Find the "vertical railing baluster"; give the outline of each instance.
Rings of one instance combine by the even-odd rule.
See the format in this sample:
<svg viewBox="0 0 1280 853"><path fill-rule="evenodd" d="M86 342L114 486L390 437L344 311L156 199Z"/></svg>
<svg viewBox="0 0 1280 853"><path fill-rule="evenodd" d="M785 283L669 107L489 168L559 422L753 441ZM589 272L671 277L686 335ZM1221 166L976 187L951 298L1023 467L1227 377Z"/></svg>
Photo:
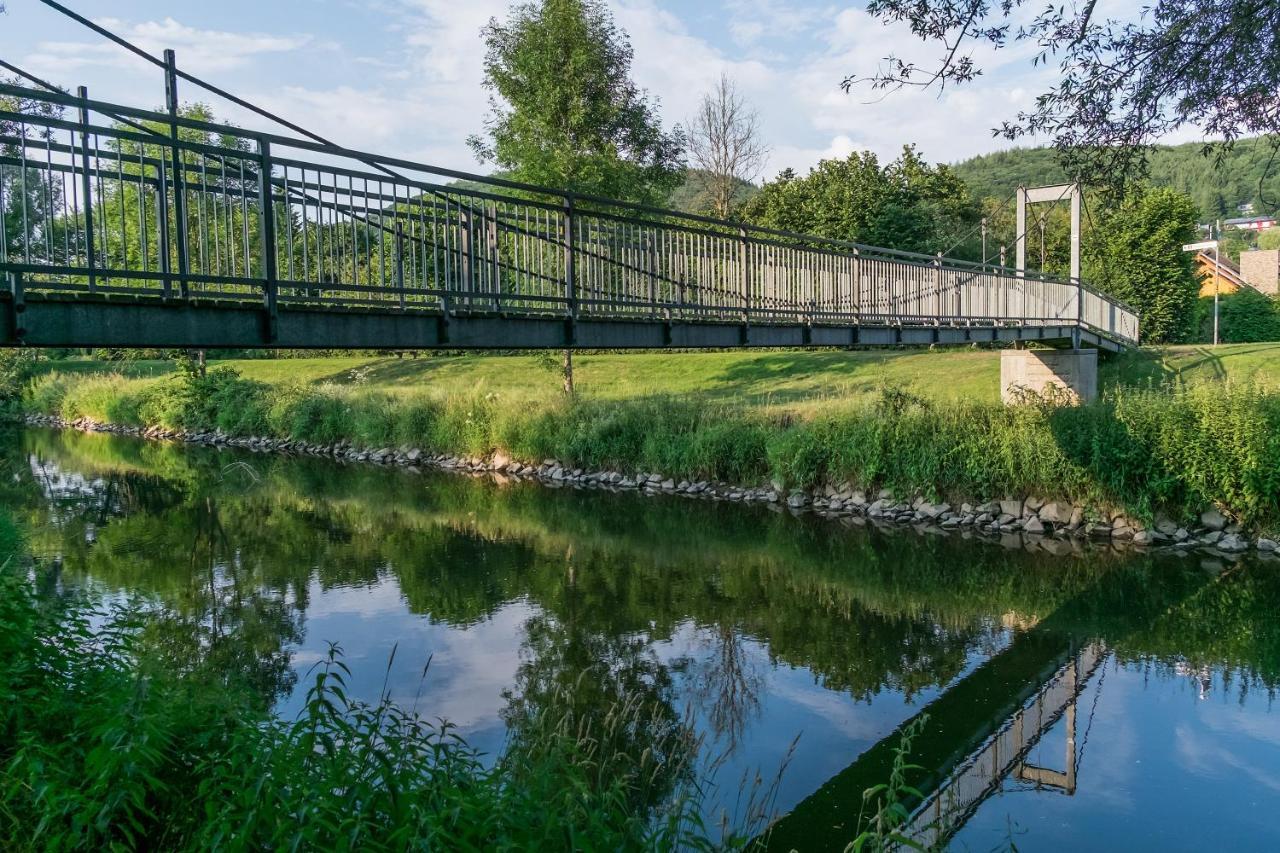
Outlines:
<svg viewBox="0 0 1280 853"><path fill-rule="evenodd" d="M170 49L164 51L166 90L166 103L170 119L170 151L172 160L174 200L175 232L180 298L186 298L188 294L188 252L184 168L179 142L177 73L175 52Z"/></svg>
<svg viewBox="0 0 1280 853"><path fill-rule="evenodd" d="M564 237L564 295L568 316L575 319L578 314L575 248L575 219L574 200L572 195L565 195L564 200L563 225Z"/></svg>
<svg viewBox="0 0 1280 853"><path fill-rule="evenodd" d="M94 232L91 196L92 181L90 169L89 134L89 113L87 103L88 95L86 87L80 86L77 90L77 96L81 102L78 109L81 140L81 159L82 163L81 174L84 195L83 210L85 225L85 244L86 264L88 268L88 287L90 292L96 291L96 271L95 236Z"/></svg>
<svg viewBox="0 0 1280 853"><path fill-rule="evenodd" d="M278 338L278 294L279 286L277 270L275 220L271 181L272 168L269 141L264 138L258 140L259 166L258 187L264 286L264 305L267 315L267 343L274 343Z"/></svg>
<svg viewBox="0 0 1280 853"><path fill-rule="evenodd" d="M494 312L501 311L501 289L500 262L498 236L498 204L494 201L490 207L491 215L487 224L487 239L490 258L491 279L490 288L493 295L492 304Z"/></svg>
<svg viewBox="0 0 1280 853"><path fill-rule="evenodd" d="M404 244L402 223L398 215L395 220L395 264L396 288L398 293L400 310L404 311L406 307L405 282L404 273L403 250Z"/></svg>

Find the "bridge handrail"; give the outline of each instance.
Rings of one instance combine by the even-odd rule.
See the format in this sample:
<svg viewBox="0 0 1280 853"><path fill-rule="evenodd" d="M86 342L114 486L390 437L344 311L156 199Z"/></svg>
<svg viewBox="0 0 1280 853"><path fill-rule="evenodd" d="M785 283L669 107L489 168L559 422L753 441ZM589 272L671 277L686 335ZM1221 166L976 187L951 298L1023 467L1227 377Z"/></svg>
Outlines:
<svg viewBox="0 0 1280 853"><path fill-rule="evenodd" d="M1082 280L1028 272L1021 275L1009 268L986 263L877 246L857 242L702 215L655 206L580 193L418 162L281 134L242 128L234 125L178 116L176 122L180 127L356 160L372 165L409 169L459 180L581 203L586 203L712 226L731 232L746 231L748 235L765 235L802 243L813 244L933 266L941 262L942 268L962 269L1006 277L1026 278L1076 287L1126 312L1137 313L1130 305ZM50 92L0 83L0 93L107 114L117 114L164 124L175 121L167 114L59 92ZM490 195L468 187L432 184L404 176L397 177L424 189L503 201L512 200L510 196ZM180 140L179 147L248 159L255 158L252 152ZM146 137L139 132L90 124L90 131L143 141ZM83 127L76 122L37 116L37 122L79 131ZM533 199L518 199L550 210L560 207ZM0 110L0 118L17 116ZM169 140L167 135L157 133L157 139ZM289 158L273 157L279 163ZM292 161L302 167L303 161Z"/></svg>
<svg viewBox="0 0 1280 853"><path fill-rule="evenodd" d="M53 289L76 289L75 277L106 280L118 291L129 278L151 281L147 265L152 257L167 295L172 285L196 284L266 282L263 293L274 304L279 288L303 288L311 299L327 288L359 302L361 292L416 300L434 294L445 311L455 293L464 305L525 299L530 307L559 305L576 318L579 304L592 311L682 312L727 319L790 314L848 322L1053 322L1097 329L1102 335L1136 343L1137 313L1082 281L739 222L465 172L300 138L0 82L0 94L77 109L77 119L0 109L0 120L23 126L0 135L0 143L17 150L0 158L3 168L40 168L67 185L72 198L57 201L73 224L69 251L24 258L0 258L9 272L42 275ZM124 258L124 204L112 212L112 229L95 203L99 221L74 224L79 211L74 195L81 180L87 206L93 181L125 188L124 178L150 195L138 198L141 254L136 262ZM304 267L308 240L325 238L334 256L327 274L317 241L316 270L293 276L294 233L300 237ZM537 271L516 257L529 243L564 254L546 273L536 252ZM413 270L411 282L388 276L386 252L404 252ZM379 283L372 288L374 255L361 255L356 229L374 229ZM417 218L438 243L407 247L399 242ZM186 203L196 204L195 217L226 215L203 235L187 229L209 227L182 214ZM120 262L95 265L94 233ZM284 214L302 219L276 232L275 217ZM183 253L199 251L203 273L185 262ZM580 292L575 291L575 260L582 261ZM339 221L352 223L349 235L331 230ZM223 233L234 221L243 223L242 233ZM48 239L53 219L34 232ZM178 128L199 133L201 139L183 139ZM308 233L307 211L321 230ZM274 241L289 237L285 256ZM232 201L241 208L235 217L226 211ZM369 234L362 232L366 254L371 252ZM548 292L563 278L563 293ZM289 258L288 272L273 265Z"/></svg>

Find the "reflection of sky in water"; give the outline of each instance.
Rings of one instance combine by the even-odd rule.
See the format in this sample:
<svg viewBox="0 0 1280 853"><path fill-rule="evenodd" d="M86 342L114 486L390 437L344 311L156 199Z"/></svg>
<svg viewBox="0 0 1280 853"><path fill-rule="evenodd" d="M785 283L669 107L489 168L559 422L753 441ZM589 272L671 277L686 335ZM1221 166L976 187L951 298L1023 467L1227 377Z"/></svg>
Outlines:
<svg viewBox="0 0 1280 853"><path fill-rule="evenodd" d="M427 718L442 718L457 726L475 748L492 755L502 747L506 729L499 715L506 703L501 693L514 683L525 622L534 609L522 600L507 604L491 617L462 631L409 612L394 578L388 578L371 587L323 589L318 582L311 585L304 640L292 659L300 678L292 694L280 703L279 713L290 717L298 712L310 682L305 674L315 663L325 658L330 641L342 645L346 663L352 670L350 685L353 695L374 700L385 688L400 705L417 708Z"/></svg>
<svg viewBox="0 0 1280 853"><path fill-rule="evenodd" d="M1006 781L999 792L983 804L953 842L953 849L979 851L1006 848L1009 837L1021 851L1092 850L1141 851L1280 850L1280 717L1265 687L1252 687L1243 692L1236 680L1224 680L1223 671L1209 671L1209 688L1203 691L1200 675L1170 667L1108 661L1104 679L1097 673L1079 697L1077 725L1078 786L1071 796ZM1041 766L1060 768L1064 765L1065 718L1048 733L1027 760Z"/></svg>
<svg viewBox="0 0 1280 853"><path fill-rule="evenodd" d="M539 610L523 599L505 604L492 617L460 629L409 612L394 577L370 586L325 588L313 581L309 590L304 640L292 657L300 678L292 694L280 702L278 712L288 718L299 711L310 682L305 673L325 657L330 642L340 643L352 673L348 682L353 695L374 700L385 689L398 702L431 718L446 718L476 748L493 757L503 745L506 730L501 715L508 702L502 694L515 683L526 621ZM823 688L810 670L770 661L767 645L738 636L744 665L758 681L753 690L758 700L745 717L740 738L733 745L715 736L710 716L715 699L704 684L724 641L719 631L685 622L666 640L649 644L658 660L675 671L673 706L692 720L698 732L706 734L703 765L716 764L713 796L707 804L707 814L733 813L743 781L759 773L769 785L785 767L777 792L777 808L786 810L812 791L817 783L834 775L943 691L935 687L919 691L908 705L900 694L887 689L871 701L855 702L848 694ZM960 678L988 656L973 652Z"/></svg>

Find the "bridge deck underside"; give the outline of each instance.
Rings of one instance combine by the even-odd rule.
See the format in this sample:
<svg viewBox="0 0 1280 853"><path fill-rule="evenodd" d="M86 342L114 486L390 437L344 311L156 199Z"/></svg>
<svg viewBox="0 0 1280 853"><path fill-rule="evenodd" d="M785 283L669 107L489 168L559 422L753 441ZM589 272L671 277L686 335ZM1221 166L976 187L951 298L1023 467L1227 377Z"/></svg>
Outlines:
<svg viewBox="0 0 1280 853"><path fill-rule="evenodd" d="M454 314L281 307L273 325L261 306L119 298L100 299L43 297L33 294L16 311L13 300L1 302L8 342L37 347L278 348L426 349L441 348L491 349L584 348L687 348L916 345L1027 341L1070 341L1074 326L1033 323L1013 325L960 323L912 324L890 323L730 322L692 318L666 320L585 316L573 321L557 316L512 315L498 312ZM1115 349L1114 341L1084 330L1081 341Z"/></svg>

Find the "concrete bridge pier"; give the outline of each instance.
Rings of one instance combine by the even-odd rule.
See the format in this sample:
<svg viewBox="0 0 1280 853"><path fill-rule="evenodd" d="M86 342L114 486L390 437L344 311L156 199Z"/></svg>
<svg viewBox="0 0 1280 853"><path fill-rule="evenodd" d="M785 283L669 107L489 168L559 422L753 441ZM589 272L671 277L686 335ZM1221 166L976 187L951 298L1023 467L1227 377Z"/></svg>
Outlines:
<svg viewBox="0 0 1280 853"><path fill-rule="evenodd" d="M1089 402L1097 398L1097 371L1098 349L1075 348L1067 350L1050 350L1005 349L1001 351L1001 400L1007 404L1021 403L1021 395L1029 393L1041 396L1053 396L1064 395L1073 403Z"/></svg>

